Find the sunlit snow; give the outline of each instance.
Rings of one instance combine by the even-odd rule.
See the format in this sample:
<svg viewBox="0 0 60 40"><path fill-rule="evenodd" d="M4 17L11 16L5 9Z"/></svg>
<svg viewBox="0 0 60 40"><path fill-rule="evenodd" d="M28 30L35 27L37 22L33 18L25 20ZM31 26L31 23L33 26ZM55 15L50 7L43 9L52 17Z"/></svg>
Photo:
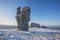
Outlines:
<svg viewBox="0 0 60 40"><path fill-rule="evenodd" d="M17 29L0 29L0 40L60 40L60 30L45 29L41 28L40 29L36 28L32 28L30 29L28 30L30 31L17 31ZM47 30L48 30L48 31L47 32Z"/></svg>

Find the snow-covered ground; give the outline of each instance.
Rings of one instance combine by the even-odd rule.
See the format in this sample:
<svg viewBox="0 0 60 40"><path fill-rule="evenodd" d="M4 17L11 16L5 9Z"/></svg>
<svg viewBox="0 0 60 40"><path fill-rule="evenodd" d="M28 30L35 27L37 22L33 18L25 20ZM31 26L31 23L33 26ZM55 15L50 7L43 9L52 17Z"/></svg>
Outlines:
<svg viewBox="0 0 60 40"><path fill-rule="evenodd" d="M35 31L46 32L60 32L60 30L53 29L41 28L29 28L29 31Z"/></svg>
<svg viewBox="0 0 60 40"><path fill-rule="evenodd" d="M0 40L60 40L60 30L47 29L41 28L29 28L29 31L17 31L17 29L0 29Z"/></svg>

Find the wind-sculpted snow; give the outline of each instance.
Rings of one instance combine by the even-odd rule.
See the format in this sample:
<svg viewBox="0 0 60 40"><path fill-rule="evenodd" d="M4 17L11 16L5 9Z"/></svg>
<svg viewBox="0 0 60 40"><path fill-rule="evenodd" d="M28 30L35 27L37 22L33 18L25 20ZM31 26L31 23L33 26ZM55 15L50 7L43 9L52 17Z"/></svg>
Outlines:
<svg viewBox="0 0 60 40"><path fill-rule="evenodd" d="M60 32L45 32L41 31L43 32L39 31L27 31L29 32L25 31L0 31L0 40L60 40Z"/></svg>

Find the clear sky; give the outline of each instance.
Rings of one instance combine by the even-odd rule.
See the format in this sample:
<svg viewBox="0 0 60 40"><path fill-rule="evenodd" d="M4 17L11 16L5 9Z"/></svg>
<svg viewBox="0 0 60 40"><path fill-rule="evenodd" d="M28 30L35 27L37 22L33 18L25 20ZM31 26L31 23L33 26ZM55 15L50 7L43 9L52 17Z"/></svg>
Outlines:
<svg viewBox="0 0 60 40"><path fill-rule="evenodd" d="M31 8L31 15L30 13L31 17L30 15L31 21L29 22L33 22L38 23L42 25L51 26L60 25L60 1L58 0L0 0L0 25L3 25L1 24L6 25L17 25L15 17L16 15L16 8L20 6L22 7L26 6L30 6Z"/></svg>

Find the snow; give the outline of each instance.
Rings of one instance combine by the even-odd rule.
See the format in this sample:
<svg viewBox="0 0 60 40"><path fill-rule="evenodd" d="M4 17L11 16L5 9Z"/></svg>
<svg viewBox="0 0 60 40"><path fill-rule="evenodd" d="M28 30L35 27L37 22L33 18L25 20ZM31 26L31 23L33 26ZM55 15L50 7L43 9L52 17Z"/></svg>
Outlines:
<svg viewBox="0 0 60 40"><path fill-rule="evenodd" d="M43 28L29 28L29 31L36 31L47 32L60 32L60 30L51 29Z"/></svg>
<svg viewBox="0 0 60 40"><path fill-rule="evenodd" d="M12 30L14 29L0 29L0 40L60 40L60 30L55 30L49 29L39 28L41 29L37 28L30 28L29 31L17 31L17 29ZM4 35L1 35L2 34Z"/></svg>

